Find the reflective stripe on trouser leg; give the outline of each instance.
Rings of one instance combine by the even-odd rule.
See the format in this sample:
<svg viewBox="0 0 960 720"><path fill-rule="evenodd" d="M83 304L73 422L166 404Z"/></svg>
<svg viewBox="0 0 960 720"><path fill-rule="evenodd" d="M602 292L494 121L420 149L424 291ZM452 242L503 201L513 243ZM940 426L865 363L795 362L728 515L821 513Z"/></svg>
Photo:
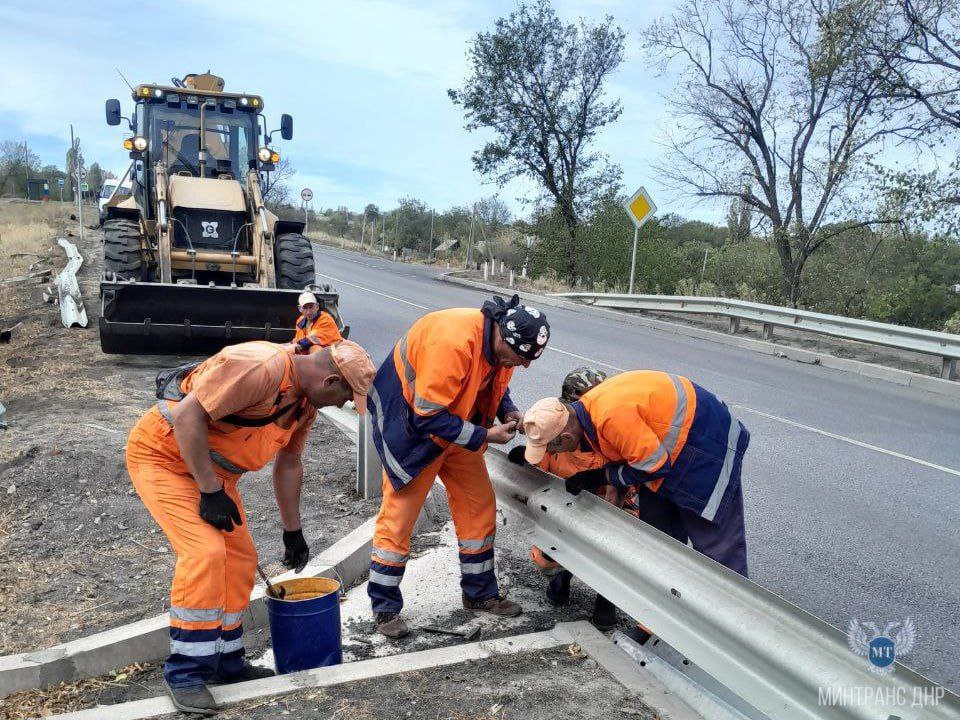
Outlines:
<svg viewBox="0 0 960 720"><path fill-rule="evenodd" d="M247 528L248 524L243 504L235 483L228 483L224 488L236 504L245 524L225 534L226 564L226 582L225 610L222 627L222 642L220 662L217 673L219 678L229 678L241 672L245 662L245 654L243 643L242 615L249 605L249 598L255 583L257 556L255 545Z"/></svg>
<svg viewBox="0 0 960 720"><path fill-rule="evenodd" d="M374 614L384 612L399 613L403 605L400 584L410 549L410 539L418 516L435 478L443 455L441 455L399 491L394 489L384 472L382 483L383 493L380 511L377 516L371 554L370 578L368 584L368 593Z"/></svg>
<svg viewBox="0 0 960 720"><path fill-rule="evenodd" d="M459 554L461 573L461 587L464 593L471 599L482 600L497 596L499 591L494 570L494 551L492 547L478 553L468 553L461 550Z"/></svg>
<svg viewBox="0 0 960 720"><path fill-rule="evenodd" d="M164 666L164 677L172 687L186 687L206 683L217 672L224 652L235 652L242 646L239 625L226 637L224 630L224 611L237 612L246 607L252 587L256 556L246 523L230 533L221 532L199 518L199 488L188 473L176 473L163 465L130 457L128 444L128 470L140 497L169 540L177 556L171 595L170 633L171 653ZM227 482L226 491L239 504L235 483ZM246 593L241 605L237 598Z"/></svg>
<svg viewBox="0 0 960 720"><path fill-rule="evenodd" d="M494 558L493 544L496 528L496 501L482 453L469 451L453 445L444 456L439 475L445 486L453 520L458 538L461 569L461 587L464 594L473 601L483 601L498 595L499 591L494 570Z"/></svg>

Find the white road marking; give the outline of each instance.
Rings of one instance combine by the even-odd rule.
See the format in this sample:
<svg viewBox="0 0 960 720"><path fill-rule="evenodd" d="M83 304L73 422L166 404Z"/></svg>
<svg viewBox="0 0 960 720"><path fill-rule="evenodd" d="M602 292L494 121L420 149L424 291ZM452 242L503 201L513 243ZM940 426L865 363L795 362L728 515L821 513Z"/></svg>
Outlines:
<svg viewBox="0 0 960 720"><path fill-rule="evenodd" d="M846 443L950 474L960 477L960 470L954 469L848 437L834 433L762 411L737 403L730 403L730 405L784 424L805 430ZM437 309L421 305L359 285L330 276L316 273L321 276L349 286L407 304L425 310L432 310ZM549 350L621 372L627 370L602 361L548 345Z"/></svg>
<svg viewBox="0 0 960 720"><path fill-rule="evenodd" d="M374 290L370 288L353 283L331 276L319 273L315 275L333 280L340 284L349 286L399 302L424 310L432 310L437 309L422 305L394 296Z"/></svg>
<svg viewBox="0 0 960 720"><path fill-rule="evenodd" d="M870 450L894 457L957 476L960 476L960 470L954 469L891 450L807 425L785 418L739 404L731 403L733 406L778 422L786 424Z"/></svg>

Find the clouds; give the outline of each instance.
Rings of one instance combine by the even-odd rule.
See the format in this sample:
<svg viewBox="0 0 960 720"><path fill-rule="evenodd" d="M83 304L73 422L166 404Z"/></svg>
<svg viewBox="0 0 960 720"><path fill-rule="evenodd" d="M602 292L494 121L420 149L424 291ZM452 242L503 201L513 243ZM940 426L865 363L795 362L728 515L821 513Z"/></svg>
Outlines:
<svg viewBox="0 0 960 720"><path fill-rule="evenodd" d="M228 89L261 93L271 128L278 125L281 111L295 117L295 139L278 147L299 169L293 184L313 186L316 206L361 206L370 201L390 208L400 196L413 195L438 208L467 203L496 191L475 177L469 156L482 144L482 135L465 133L461 114L446 96L447 88L459 85L466 71L467 41L514 7L514 2L391 2L384 0L303 3L256 0L123 3L119 2L35 4L17 0L0 8L5 30L4 63L0 64L0 129L4 137L25 137L46 162L63 163L72 121L89 160L120 170L129 162L120 146L125 130L104 125L103 100L118 96L126 114L133 108L129 92L113 68L119 67L131 82L169 82L169 77L210 70L225 77ZM634 32L660 12L665 1L642 5L614 0L558 1L558 10L564 18L612 14L631 31L627 62L611 90L624 99L624 117L600 137L599 147L623 166L626 186L644 183L657 195L657 182L647 172L650 160L661 151L654 141L663 115L657 95L663 84L650 77ZM501 193L517 211L516 197L531 194L528 183L516 182Z"/></svg>

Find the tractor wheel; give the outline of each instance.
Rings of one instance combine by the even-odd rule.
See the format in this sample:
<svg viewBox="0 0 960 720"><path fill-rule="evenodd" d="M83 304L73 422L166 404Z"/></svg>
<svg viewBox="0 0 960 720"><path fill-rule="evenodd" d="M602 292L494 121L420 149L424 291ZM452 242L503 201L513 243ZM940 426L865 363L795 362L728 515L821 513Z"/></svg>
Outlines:
<svg viewBox="0 0 960 720"><path fill-rule="evenodd" d="M115 273L119 278L140 280L142 276L141 234L138 222L127 219L115 218L105 220L103 224L104 238L104 272L108 274Z"/></svg>
<svg viewBox="0 0 960 720"><path fill-rule="evenodd" d="M298 233L279 234L276 241L276 276L278 288L302 290L315 282L315 273L313 249L312 244L309 239Z"/></svg>

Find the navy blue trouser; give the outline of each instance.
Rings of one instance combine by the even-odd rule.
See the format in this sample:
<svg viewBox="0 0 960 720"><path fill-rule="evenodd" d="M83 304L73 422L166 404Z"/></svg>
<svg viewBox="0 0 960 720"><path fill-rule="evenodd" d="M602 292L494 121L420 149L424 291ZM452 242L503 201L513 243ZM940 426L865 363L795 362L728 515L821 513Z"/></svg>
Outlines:
<svg viewBox="0 0 960 720"><path fill-rule="evenodd" d="M661 494L650 491L645 485L637 485L638 493L639 519L668 534L683 543L689 542L694 549L746 577L748 573L742 492L742 488L739 482L727 491L731 494L712 523L692 511L677 505Z"/></svg>

